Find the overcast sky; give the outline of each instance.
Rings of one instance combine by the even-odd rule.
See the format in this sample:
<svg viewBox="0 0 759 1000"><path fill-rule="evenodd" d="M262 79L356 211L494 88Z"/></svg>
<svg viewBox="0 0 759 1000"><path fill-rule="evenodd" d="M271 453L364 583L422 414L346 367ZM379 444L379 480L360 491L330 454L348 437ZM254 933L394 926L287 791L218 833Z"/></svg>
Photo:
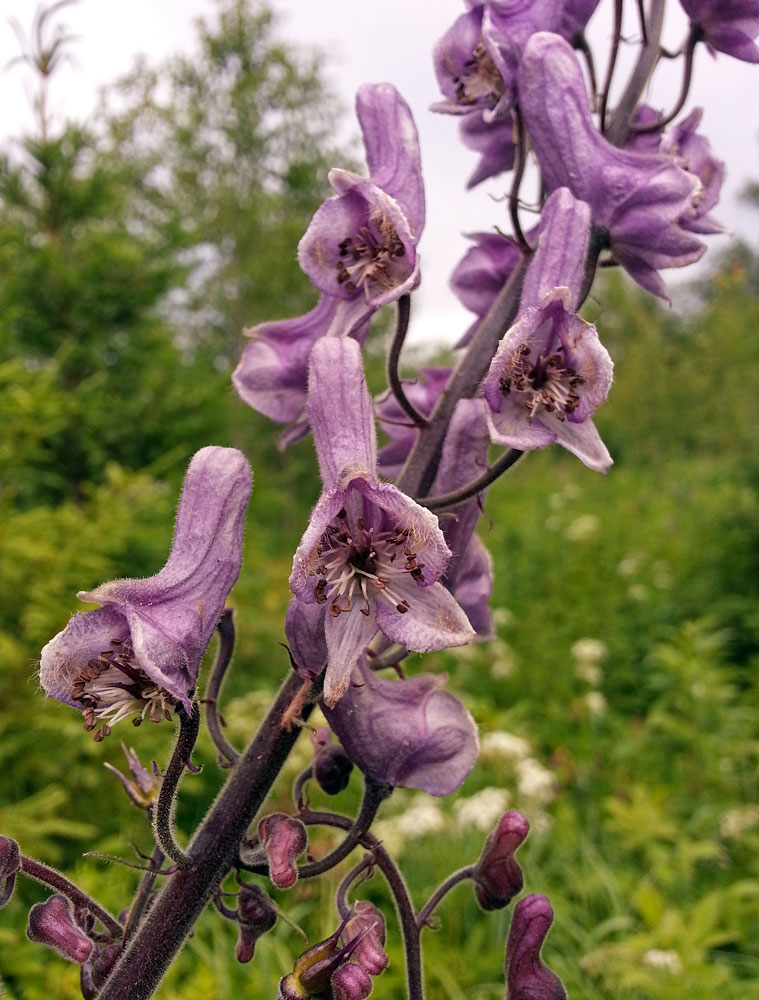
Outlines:
<svg viewBox="0 0 759 1000"><path fill-rule="evenodd" d="M415 300L413 332L455 340L471 319L447 289L447 277L468 245L462 234L499 225L507 229L505 206L493 200L504 193L504 181L492 180L467 193L462 186L474 167L476 157L458 144L455 120L428 112L428 106L439 97L430 57L433 45L465 7L461 0L383 0L382 4L358 3L354 0L273 0L272 6L281 14L281 34L295 42L319 47L327 54L329 79L346 107L352 107L353 95L361 82L393 81L410 104L420 132L429 219L421 245L423 284ZM82 0L61 12L60 18L79 39L73 48L78 64L64 69L52 88L52 108L60 118L84 119L94 107L97 88L129 69L136 54L144 51L154 62L172 51L192 49L195 17L213 14L214 0ZM702 128L729 167L717 218L755 245L759 215L740 203L737 196L747 180L759 178L759 68L721 55L715 61L701 47L696 56L695 81L688 107L700 105L706 108ZM0 74L0 139L16 136L31 124L28 75L16 67ZM0 0L0 68L19 52L8 18L15 17L28 31L36 4L35 0ZM611 22L611 4L604 2L591 22L590 36L602 60ZM656 107L669 106L680 82L671 76L661 80L649 98ZM665 39L674 48L680 43L684 24L678 4L673 2ZM711 238L709 248L727 245L727 237ZM693 276L693 268L681 272L683 277ZM674 271L663 276L672 285Z"/></svg>

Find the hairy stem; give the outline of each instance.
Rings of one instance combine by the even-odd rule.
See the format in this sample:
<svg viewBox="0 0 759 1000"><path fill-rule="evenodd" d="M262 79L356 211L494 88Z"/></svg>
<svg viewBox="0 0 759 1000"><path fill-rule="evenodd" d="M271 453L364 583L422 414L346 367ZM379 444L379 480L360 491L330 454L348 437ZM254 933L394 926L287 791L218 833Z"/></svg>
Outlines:
<svg viewBox="0 0 759 1000"><path fill-rule="evenodd" d="M174 839L173 820L177 793L181 777L189 763L199 732L199 708L197 702L193 702L190 715L180 708L178 713L180 726L176 744L162 780L158 800L155 806L154 819L154 832L158 843L164 854L181 867L189 867L193 861L179 846Z"/></svg>
<svg viewBox="0 0 759 1000"><path fill-rule="evenodd" d="M284 684L257 734L240 758L188 848L191 867L180 869L167 881L142 924L129 942L122 957L100 993L98 1000L146 1000L151 996L203 910L237 856L240 842L259 810L301 732L300 727L283 728L282 721L303 684L297 674L292 674ZM303 716L307 718L313 706L309 703L303 707Z"/></svg>
<svg viewBox="0 0 759 1000"><path fill-rule="evenodd" d="M158 874L164 859L164 854L160 847L156 846L150 858L150 866L141 879L139 887L128 913L123 933L123 943L125 944L138 928L151 894Z"/></svg>
<svg viewBox="0 0 759 1000"><path fill-rule="evenodd" d="M87 909L94 917L100 921L108 933L115 939L120 939L122 935L122 928L120 924L108 911L68 879L54 869L44 864L26 856L20 854L20 870L30 877L66 896L75 906Z"/></svg>
<svg viewBox="0 0 759 1000"><path fill-rule="evenodd" d="M366 834L358 841L371 852L378 867L384 876L394 900L403 937L406 968L408 1000L424 1000L423 975L420 936L416 921L416 915L404 879L392 858L377 838L370 834ZM299 818L308 825L326 825L348 830L354 825L349 817L334 813L310 811Z"/></svg>
<svg viewBox="0 0 759 1000"><path fill-rule="evenodd" d="M475 869L475 865L471 865L457 871L452 874L440 885L417 915L417 926L421 930L426 926L434 910L447 893L456 885L463 881L470 879Z"/></svg>
<svg viewBox="0 0 759 1000"><path fill-rule="evenodd" d="M614 116L606 135L607 140L617 147L622 146L626 139L630 122L635 112L641 96L658 61L660 54L660 38L663 25L665 6L664 0L651 0L649 15L647 22L648 27L645 43L642 48L635 66L620 101L615 110Z"/></svg>

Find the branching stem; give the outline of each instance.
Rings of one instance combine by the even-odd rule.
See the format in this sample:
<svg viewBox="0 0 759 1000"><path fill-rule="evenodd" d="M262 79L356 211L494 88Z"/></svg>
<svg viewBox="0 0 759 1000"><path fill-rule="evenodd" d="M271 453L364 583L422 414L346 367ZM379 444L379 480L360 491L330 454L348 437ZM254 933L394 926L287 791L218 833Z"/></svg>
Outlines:
<svg viewBox="0 0 759 1000"><path fill-rule="evenodd" d="M476 479L460 489L436 496L419 500L420 504L432 510L439 510L454 507L474 497L490 485L515 464L522 456L524 452L510 447L489 467Z"/></svg>
<svg viewBox="0 0 759 1000"><path fill-rule="evenodd" d="M191 859L174 840L174 813L177 793L180 781L185 769L191 762L191 757L199 732L199 708L197 703L193 701L190 716L180 707L178 712L179 720L179 734L170 760L163 777L158 800L155 805L154 818L154 831L157 842L164 854L182 868L189 867L192 863Z"/></svg>
<svg viewBox="0 0 759 1000"><path fill-rule="evenodd" d="M120 939L122 935L122 928L120 923L103 907L73 883L56 870L44 864L26 856L20 854L20 870L28 876L66 896L74 905L88 910L95 918L99 920L112 938Z"/></svg>
<svg viewBox="0 0 759 1000"><path fill-rule="evenodd" d="M427 423L426 418L418 412L405 393L399 371L400 356L408 329L410 314L410 294L405 294L398 299L397 323L387 360L387 374L388 384L396 400L401 408L416 427L424 427Z"/></svg>

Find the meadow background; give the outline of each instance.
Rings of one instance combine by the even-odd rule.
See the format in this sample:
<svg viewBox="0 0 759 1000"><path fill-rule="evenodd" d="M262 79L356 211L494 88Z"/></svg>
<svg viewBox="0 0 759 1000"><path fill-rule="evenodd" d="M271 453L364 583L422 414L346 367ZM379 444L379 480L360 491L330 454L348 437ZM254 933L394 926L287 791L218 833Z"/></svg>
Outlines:
<svg viewBox="0 0 759 1000"><path fill-rule="evenodd" d="M90 123L53 128L40 101L36 131L3 150L0 171L0 833L16 838L24 852L61 868L115 912L125 905L138 873L81 855L90 850L135 861L131 845L150 850L150 831L103 763L123 766L119 738L161 764L168 755L170 727L125 728L97 746L83 733L75 712L43 698L34 675L40 650L78 608L75 593L113 577L156 573L168 552L177 494L190 455L208 442L241 447L255 469L242 575L229 602L237 609L238 647L222 705L231 741L243 745L289 667L281 642L291 557L318 493L315 465L308 440L280 454L274 427L235 399L228 376L242 349L241 326L303 312L316 298L294 261L294 246L323 197L339 106L326 89L319 59L285 44L265 7L229 0L199 35L203 57L137 69ZM382 808L377 832L399 854L417 906L452 869L475 861L488 831L507 807L524 811L533 829L520 853L528 891L549 894L557 917L543 954L573 997L585 1000L750 1000L759 979L759 816L757 698L759 460L756 450L759 304L759 248L738 245L669 312L613 274L598 283L585 309L616 361L615 385L596 421L616 463L604 478L558 449L530 455L489 492L482 538L495 557L497 640L479 647L409 659L408 668L444 671L481 726L482 758L457 795L441 800L399 789ZM251 966L234 961L235 928L209 910L156 995L163 1000L270 998L303 944L283 920L259 943ZM424 940L430 1000L495 1000L504 994L503 953L509 913L481 914L466 884L445 900ZM26 911L45 891L23 879L0 919L0 979L6 1000L78 997L78 969L24 938ZM331 897L342 870L273 896L314 942L335 929ZM198 822L223 779L208 739L195 754L204 772L183 782L177 822L185 834ZM392 918L388 919L391 966L376 983L377 996L401 996L402 960ZM366 348L370 382L380 391L387 322L380 321ZM273 797L272 808L288 808L288 782L309 760L303 739ZM333 807L348 812L359 802L357 775ZM408 366L446 360L437 344L409 358ZM379 878L363 887L368 898L389 907ZM55 85L54 66L40 81L39 95ZM327 850L327 833L311 841L315 853Z"/></svg>

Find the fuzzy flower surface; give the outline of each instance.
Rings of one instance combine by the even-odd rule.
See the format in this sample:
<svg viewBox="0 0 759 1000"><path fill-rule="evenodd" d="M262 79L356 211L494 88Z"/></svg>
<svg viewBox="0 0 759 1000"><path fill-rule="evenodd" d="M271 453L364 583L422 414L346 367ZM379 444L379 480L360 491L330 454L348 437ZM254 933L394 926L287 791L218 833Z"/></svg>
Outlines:
<svg viewBox="0 0 759 1000"><path fill-rule="evenodd" d="M680 0L681 6L698 30L700 35L713 55L718 51L729 55L740 60L755 63L759 62L759 48L754 40L759 34L759 0Z"/></svg>
<svg viewBox="0 0 759 1000"><path fill-rule="evenodd" d="M206 447L195 454L188 469L178 508L172 547L166 565L154 577L116 580L77 595L81 601L103 605L99 609L74 615L64 630L42 649L39 681L48 695L83 711L86 731L95 730L95 739L102 739L116 722L131 716L135 725L146 719L156 722L170 715L180 703L189 712L201 658L213 633L227 597L239 574L245 512L251 489L251 470L242 453L232 448Z"/></svg>
<svg viewBox="0 0 759 1000"><path fill-rule="evenodd" d="M340 169L330 171L329 180L335 194L318 209L300 243L297 256L302 269L322 295L312 311L294 319L264 323L245 332L251 338L232 377L239 396L254 409L277 422L295 425L282 438L283 446L305 434L309 426L303 416L306 399L308 359L315 341L324 336L353 337L362 344L372 315L380 306L396 300L419 283L419 263L416 247L424 225L425 207L418 137L409 106L390 83L361 86L356 96L356 112L363 136L369 176L365 177Z"/></svg>
<svg viewBox="0 0 759 1000"><path fill-rule="evenodd" d="M377 677L363 660L347 692L333 708L323 707L326 718L353 762L369 777L392 786L420 789L438 797L449 794L461 785L476 761L479 751L477 728L470 714L454 696L442 689L447 677L424 674L402 680L390 681Z"/></svg>
<svg viewBox="0 0 759 1000"><path fill-rule="evenodd" d="M582 70L569 44L558 35L542 31L531 37L520 63L518 78L520 106L548 191L567 186L576 199L589 204L594 225L603 235L612 255L637 283L653 294L667 299L666 288L658 272L662 268L683 266L700 259L706 247L682 220L696 217L702 193L699 178L677 166L667 154L644 154L614 147L598 133L591 116Z"/></svg>
<svg viewBox="0 0 759 1000"><path fill-rule="evenodd" d="M377 631L408 648L423 652L469 643L474 633L462 609L439 581L451 556L436 517L394 486L378 481L376 434L371 401L364 378L359 345L348 338L322 338L313 349L310 365L308 409L324 489L296 552L289 582L296 604L291 606L286 629L291 649L315 645L311 634L320 632L322 620L327 658L323 700L332 707L348 689L357 660Z"/></svg>
<svg viewBox="0 0 759 1000"><path fill-rule="evenodd" d="M590 226L590 206L575 199L567 189L557 189L544 205L538 247L525 276L520 315L501 341L483 383L491 441L523 451L535 450L556 442L580 458L589 468L606 473L613 462L591 418L608 393L612 379L613 364L594 327L575 314L582 283L583 265Z"/></svg>
<svg viewBox="0 0 759 1000"><path fill-rule="evenodd" d="M520 900L515 907L506 948L507 1000L567 1000L567 995L560 980L541 960L541 948L553 920L553 910L547 897L540 894L532 894Z"/></svg>

